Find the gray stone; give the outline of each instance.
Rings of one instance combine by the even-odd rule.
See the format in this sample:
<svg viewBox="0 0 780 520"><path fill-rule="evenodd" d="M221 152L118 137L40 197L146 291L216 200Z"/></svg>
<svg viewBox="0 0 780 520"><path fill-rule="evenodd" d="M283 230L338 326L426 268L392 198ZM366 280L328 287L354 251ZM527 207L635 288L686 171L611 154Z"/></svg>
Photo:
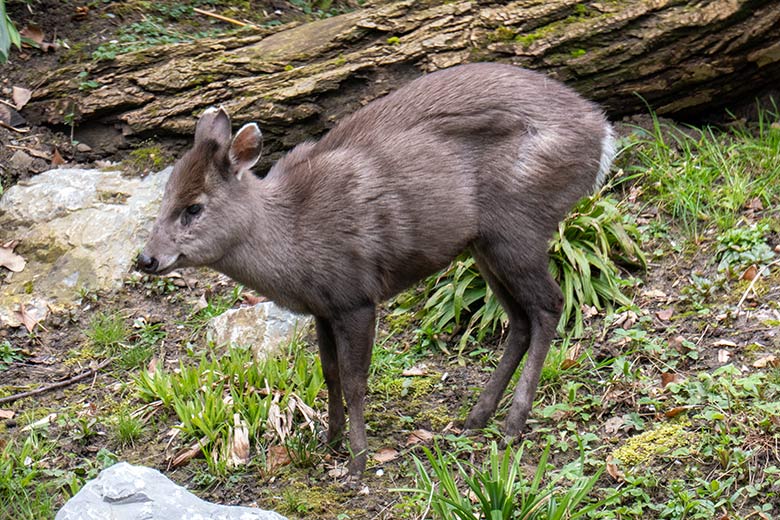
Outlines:
<svg viewBox="0 0 780 520"><path fill-rule="evenodd" d="M21 150L17 150L12 156L9 160L10 165L15 169L20 170L29 170L33 163L33 157Z"/></svg>
<svg viewBox="0 0 780 520"><path fill-rule="evenodd" d="M124 520L284 520L286 518L274 512L253 508L237 506L226 506L206 502L170 480L158 471L150 468L121 462L100 472L96 479L89 482L72 498L63 507L56 515L55 520L103 520L107 519Z"/></svg>
<svg viewBox="0 0 780 520"><path fill-rule="evenodd" d="M258 360L284 349L294 338L296 334L308 328L313 319L309 316L301 315L292 313L271 302L263 302L255 305L228 310L222 314L211 319L208 324L207 335L208 339L220 345L230 344L251 347Z"/></svg>
<svg viewBox="0 0 780 520"><path fill-rule="evenodd" d="M56 310L78 301L80 290L107 290L121 287L122 280L129 271L136 255L143 245L157 212L165 183L170 173L169 169L142 179L122 177L121 172L71 169L50 170L9 188L0 200L0 243L16 240L20 241L15 251L26 259L28 265L19 273L0 273L0 326L20 326L17 312L22 304L44 316L49 309Z"/></svg>

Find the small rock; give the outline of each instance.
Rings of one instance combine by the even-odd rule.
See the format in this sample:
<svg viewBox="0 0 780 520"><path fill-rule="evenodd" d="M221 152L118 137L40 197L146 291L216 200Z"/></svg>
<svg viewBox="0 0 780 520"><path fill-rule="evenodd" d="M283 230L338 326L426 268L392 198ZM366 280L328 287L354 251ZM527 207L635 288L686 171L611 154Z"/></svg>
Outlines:
<svg viewBox="0 0 780 520"><path fill-rule="evenodd" d="M28 170L32 166L34 159L28 154L21 150L17 150L12 156L9 161L12 168L19 170Z"/></svg>
<svg viewBox="0 0 780 520"><path fill-rule="evenodd" d="M220 345L230 344L247 346L251 347L256 357L262 360L266 355L278 352L289 344L295 337L296 333L306 329L311 322L312 318L308 316L297 315L280 307L272 302L262 302L255 305L229 310L211 320L208 324L207 334L209 339Z"/></svg>
<svg viewBox="0 0 780 520"><path fill-rule="evenodd" d="M174 483L158 471L150 468L120 462L100 472L96 479L89 482L57 513L55 520L88 520L102 518L120 520L166 520L176 518L217 518L227 520L286 520L282 516L274 512L247 507L218 505L204 501L180 486Z"/></svg>
<svg viewBox="0 0 780 520"><path fill-rule="evenodd" d="M92 151L92 148L88 145L84 143L78 143L76 146L77 151L82 152L88 152Z"/></svg>

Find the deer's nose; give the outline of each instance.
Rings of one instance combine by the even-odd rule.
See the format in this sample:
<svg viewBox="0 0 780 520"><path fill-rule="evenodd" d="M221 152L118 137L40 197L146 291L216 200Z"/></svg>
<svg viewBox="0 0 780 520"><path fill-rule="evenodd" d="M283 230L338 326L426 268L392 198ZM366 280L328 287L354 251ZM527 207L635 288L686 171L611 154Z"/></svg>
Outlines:
<svg viewBox="0 0 780 520"><path fill-rule="evenodd" d="M143 253L140 253L137 259L137 268L142 271L148 273L154 274L157 270L159 263L157 259L149 256Z"/></svg>

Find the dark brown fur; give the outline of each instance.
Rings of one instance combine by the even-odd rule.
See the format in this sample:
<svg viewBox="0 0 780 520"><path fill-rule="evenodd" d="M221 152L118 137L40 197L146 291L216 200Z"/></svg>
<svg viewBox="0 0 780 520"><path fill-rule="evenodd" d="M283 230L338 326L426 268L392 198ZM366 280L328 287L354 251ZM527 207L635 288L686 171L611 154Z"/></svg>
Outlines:
<svg viewBox="0 0 780 520"><path fill-rule="evenodd" d="M464 249L472 250L481 271L509 316L510 330L503 357L465 424L471 428L485 426L525 352L529 354L505 424L508 435L520 434L529 413L543 362L561 312L562 293L547 271L547 245L560 221L578 199L590 191L611 161L611 129L599 110L568 88L541 75L506 65L476 64L430 74L365 107L339 123L318 143L303 143L275 164L264 179L242 174L257 160L251 146L260 131L245 126L232 142L229 121L223 112L211 111L200 119L193 149L175 166L156 227L142 258L147 270L162 272L184 265L209 265L291 309L315 315L323 369L329 393L329 439L336 442L345 427L344 398L350 415L351 473L363 470L367 456L363 410L377 304L445 266ZM182 210L196 201L203 206L202 213L185 225Z"/></svg>

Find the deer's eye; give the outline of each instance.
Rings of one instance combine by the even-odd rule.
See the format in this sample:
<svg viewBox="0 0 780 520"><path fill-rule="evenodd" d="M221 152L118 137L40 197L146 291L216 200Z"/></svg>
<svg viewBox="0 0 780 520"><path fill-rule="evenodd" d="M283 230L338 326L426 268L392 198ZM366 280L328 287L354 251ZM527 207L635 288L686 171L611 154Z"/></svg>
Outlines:
<svg viewBox="0 0 780 520"><path fill-rule="evenodd" d="M185 208L182 214L181 219L183 225L189 225L195 217L196 217L202 212L203 206L200 204L194 204Z"/></svg>
<svg viewBox="0 0 780 520"><path fill-rule="evenodd" d="M202 210L202 205L198 204L195 204L191 205L186 208L186 212L190 215L195 216L199 214Z"/></svg>

